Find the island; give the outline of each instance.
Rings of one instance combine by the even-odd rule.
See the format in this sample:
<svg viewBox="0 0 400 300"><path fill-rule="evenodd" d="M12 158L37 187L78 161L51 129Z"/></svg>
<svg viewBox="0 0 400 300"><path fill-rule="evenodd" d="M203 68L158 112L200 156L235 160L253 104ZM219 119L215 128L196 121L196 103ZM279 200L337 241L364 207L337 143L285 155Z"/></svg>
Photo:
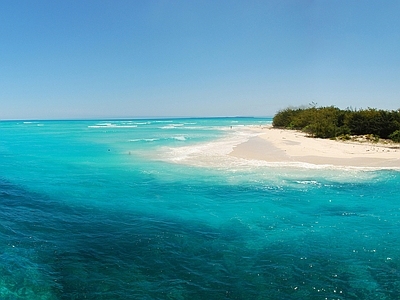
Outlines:
<svg viewBox="0 0 400 300"><path fill-rule="evenodd" d="M289 165L301 167L337 167L385 169L400 169L400 111L387 111L374 109L358 110L341 110L335 107L318 107L313 106L305 108L288 108L280 111L274 116L272 125L248 128L257 134L246 141L234 147L230 155L239 158L263 161L269 164L278 166L283 165Z"/></svg>

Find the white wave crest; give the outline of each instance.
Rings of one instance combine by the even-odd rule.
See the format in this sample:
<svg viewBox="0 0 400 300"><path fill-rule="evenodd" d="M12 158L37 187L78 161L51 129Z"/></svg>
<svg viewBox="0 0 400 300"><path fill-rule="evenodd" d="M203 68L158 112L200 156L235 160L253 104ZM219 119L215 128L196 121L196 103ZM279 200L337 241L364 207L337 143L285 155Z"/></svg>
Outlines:
<svg viewBox="0 0 400 300"><path fill-rule="evenodd" d="M89 125L88 128L135 128L138 126L136 125L121 125L110 123L98 123L100 124L93 125Z"/></svg>
<svg viewBox="0 0 400 300"><path fill-rule="evenodd" d="M134 139L128 140L131 142L153 142L159 140L158 138L145 138L143 139Z"/></svg>
<svg viewBox="0 0 400 300"><path fill-rule="evenodd" d="M185 141L187 139L183 136L174 136L173 139L181 141Z"/></svg>

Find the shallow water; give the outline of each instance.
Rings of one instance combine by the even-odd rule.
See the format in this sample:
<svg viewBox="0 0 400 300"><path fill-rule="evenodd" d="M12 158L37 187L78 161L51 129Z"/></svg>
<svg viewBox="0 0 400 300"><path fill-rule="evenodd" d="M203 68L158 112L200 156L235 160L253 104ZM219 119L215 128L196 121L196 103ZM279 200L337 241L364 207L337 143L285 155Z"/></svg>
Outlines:
<svg viewBox="0 0 400 300"><path fill-rule="evenodd" d="M399 213L400 171L388 170L339 169L268 165L257 162L235 159L227 155L234 145L250 137L243 126L269 124L271 119L222 118L204 119L49 121L28 122L16 121L0 122L0 299L317 299L397 299L400 291L400 248Z"/></svg>

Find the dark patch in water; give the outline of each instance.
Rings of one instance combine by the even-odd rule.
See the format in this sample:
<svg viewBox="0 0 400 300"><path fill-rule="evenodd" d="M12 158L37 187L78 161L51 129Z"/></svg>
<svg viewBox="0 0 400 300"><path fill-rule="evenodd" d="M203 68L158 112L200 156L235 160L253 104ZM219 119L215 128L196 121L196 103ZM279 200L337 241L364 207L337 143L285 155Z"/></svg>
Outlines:
<svg viewBox="0 0 400 300"><path fill-rule="evenodd" d="M379 264L376 258L372 262L370 253L339 254L330 250L341 242L327 236L318 236L310 232L291 240L257 242L256 247L249 244L248 234L252 231L235 218L217 230L199 222L185 222L154 215L140 215L129 211L123 212L91 207L71 207L46 196L30 192L4 181L0 181L0 206L1 226L0 236L3 246L0 253L2 264L0 268L0 285L8 290L7 298L38 299L245 299L397 299L399 284L398 265L394 262Z"/></svg>

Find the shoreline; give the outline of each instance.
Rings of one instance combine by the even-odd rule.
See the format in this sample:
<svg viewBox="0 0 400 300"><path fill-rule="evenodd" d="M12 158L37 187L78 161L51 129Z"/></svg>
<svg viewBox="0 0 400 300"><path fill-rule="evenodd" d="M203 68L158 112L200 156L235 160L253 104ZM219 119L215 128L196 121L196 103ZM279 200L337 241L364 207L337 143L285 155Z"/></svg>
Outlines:
<svg viewBox="0 0 400 300"><path fill-rule="evenodd" d="M400 145L393 145L378 143L363 143L351 141L339 141L324 139L307 137L305 133L299 131L273 128L272 126L266 126L261 128L257 127L249 127L248 130L257 135L244 142L235 146L229 155L238 158L250 160L258 160L273 163L306 163L320 166L325 165L340 167L369 167L373 168L396 169L400 168Z"/></svg>

